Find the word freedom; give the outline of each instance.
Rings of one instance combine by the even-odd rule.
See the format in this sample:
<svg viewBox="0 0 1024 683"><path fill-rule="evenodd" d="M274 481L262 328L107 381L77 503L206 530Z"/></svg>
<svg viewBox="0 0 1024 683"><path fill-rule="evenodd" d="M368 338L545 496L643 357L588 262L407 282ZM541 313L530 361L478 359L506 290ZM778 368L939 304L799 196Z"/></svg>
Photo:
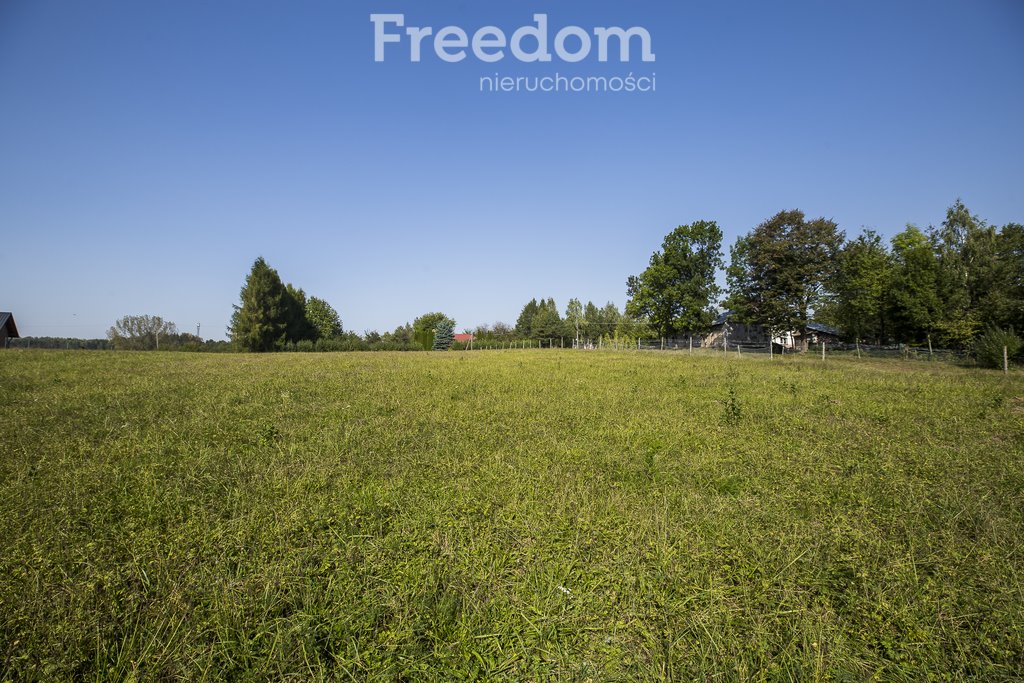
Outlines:
<svg viewBox="0 0 1024 683"><path fill-rule="evenodd" d="M484 62L498 62L506 57L505 48L509 49L514 57L521 62L552 62L548 38L548 18L546 14L533 14L534 24L520 27L509 37L497 26L483 26L470 37L465 30L456 26L445 26L435 33L432 27L406 27L404 33L407 38L410 62L421 62L423 40L433 35L433 48L437 57L446 62L459 62L466 59L468 47L477 59ZM650 33L645 28L595 27L592 32L597 41L598 61L608 62L609 44L614 39L617 43L620 62L629 62L631 58L631 43L633 38L639 38L642 62L655 62ZM580 62L591 54L593 42L589 33L579 26L566 26L555 34L553 44L554 52L561 61ZM369 14L374 27L374 58L376 62L385 62L385 46L389 43L400 43L404 40L402 32L388 32L389 25L400 28L405 26L405 14ZM531 49L524 48L523 41L528 38ZM575 39L570 50L570 38Z"/></svg>

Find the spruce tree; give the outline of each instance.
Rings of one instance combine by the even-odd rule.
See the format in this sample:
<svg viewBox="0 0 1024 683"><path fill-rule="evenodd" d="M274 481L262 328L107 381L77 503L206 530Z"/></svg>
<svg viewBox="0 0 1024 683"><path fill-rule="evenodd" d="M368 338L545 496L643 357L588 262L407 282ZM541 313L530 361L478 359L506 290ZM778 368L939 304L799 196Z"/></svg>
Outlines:
<svg viewBox="0 0 1024 683"><path fill-rule="evenodd" d="M283 346L286 339L287 326L286 305L286 290L277 272L268 265L261 256L255 261L240 293L241 304L235 307L229 332L233 344L239 349L254 352L272 351Z"/></svg>
<svg viewBox="0 0 1024 683"><path fill-rule="evenodd" d="M448 351L454 340L454 324L449 320L446 319L439 322L434 330L434 338L432 350L439 351Z"/></svg>

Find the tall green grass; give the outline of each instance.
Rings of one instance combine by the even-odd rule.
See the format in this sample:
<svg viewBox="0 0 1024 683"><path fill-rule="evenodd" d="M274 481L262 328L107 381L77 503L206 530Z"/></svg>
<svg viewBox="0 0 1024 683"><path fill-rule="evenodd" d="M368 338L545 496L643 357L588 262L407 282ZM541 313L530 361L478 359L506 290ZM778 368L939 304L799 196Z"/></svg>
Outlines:
<svg viewBox="0 0 1024 683"><path fill-rule="evenodd" d="M23 352L0 353L0 676L10 679L355 680L806 680L1012 680L1024 672L1024 382L1019 375L902 362L542 350L415 354L239 355Z"/></svg>

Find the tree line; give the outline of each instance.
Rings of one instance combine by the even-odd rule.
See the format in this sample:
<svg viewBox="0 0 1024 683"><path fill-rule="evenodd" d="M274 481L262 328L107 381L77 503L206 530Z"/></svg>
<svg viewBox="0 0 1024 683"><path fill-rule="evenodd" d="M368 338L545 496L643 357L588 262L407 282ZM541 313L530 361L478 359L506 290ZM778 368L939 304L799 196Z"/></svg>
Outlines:
<svg viewBox="0 0 1024 683"><path fill-rule="evenodd" d="M806 346L808 326L816 321L836 327L849 342L935 344L958 349L972 348L983 332L1013 336L1012 330L1024 328L1024 227L1014 222L997 228L970 212L959 199L947 211L941 226L924 229L910 224L886 244L876 232L866 229L849 241L834 221L821 217L809 219L799 210L780 211L739 238L730 250L730 262L725 269L727 286L723 293L714 280L722 265L721 232L712 220L679 227L667 236L644 272L627 280L630 297L626 310L647 320L660 336L706 331L717 311L718 295L726 295L719 303L741 322L762 325L773 333L792 331Z"/></svg>
<svg viewBox="0 0 1024 683"><path fill-rule="evenodd" d="M627 303L623 311L610 301L601 307L572 297L563 312L552 297L534 298L524 304L514 325L502 322L465 329L480 344L534 340L663 337L703 334L723 308L739 322L764 326L773 335L789 331L806 344L808 327L814 321L836 327L848 341L874 344L903 343L972 349L987 335L1014 349L1021 346L1014 330L1024 329L1024 226L1013 222L997 228L974 214L959 199L947 209L942 225L924 228L911 224L887 241L870 228L849 239L834 221L823 217L807 218L801 210L781 210L740 237L730 249L727 265L722 250L723 233L715 221L702 220L677 227L666 236L641 273L626 278ZM255 261L243 284L228 327L230 342L207 342L156 316L125 316L108 331L107 340L74 340L77 347L133 349L279 351L422 350L459 346L453 339L455 320L441 311L428 312L388 332L367 331L361 335L344 329L338 312L327 302L283 281L262 256ZM72 340L46 339L46 346L69 346ZM726 288L718 285L718 276L724 272Z"/></svg>

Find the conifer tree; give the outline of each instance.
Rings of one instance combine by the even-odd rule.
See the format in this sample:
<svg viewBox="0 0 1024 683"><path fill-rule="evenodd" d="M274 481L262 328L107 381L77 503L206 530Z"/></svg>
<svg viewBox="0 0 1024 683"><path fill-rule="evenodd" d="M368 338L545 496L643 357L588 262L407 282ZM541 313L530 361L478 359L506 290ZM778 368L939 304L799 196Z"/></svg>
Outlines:
<svg viewBox="0 0 1024 683"><path fill-rule="evenodd" d="M287 324L285 299L287 294L284 286L277 272L269 266L263 258L259 257L254 263L240 294L241 304L235 307L229 332L232 342L238 349L256 352L271 351L281 347L286 340Z"/></svg>
<svg viewBox="0 0 1024 683"><path fill-rule="evenodd" d="M432 350L439 351L448 351L454 340L454 323L449 319L444 319L437 324L434 330L434 337Z"/></svg>

